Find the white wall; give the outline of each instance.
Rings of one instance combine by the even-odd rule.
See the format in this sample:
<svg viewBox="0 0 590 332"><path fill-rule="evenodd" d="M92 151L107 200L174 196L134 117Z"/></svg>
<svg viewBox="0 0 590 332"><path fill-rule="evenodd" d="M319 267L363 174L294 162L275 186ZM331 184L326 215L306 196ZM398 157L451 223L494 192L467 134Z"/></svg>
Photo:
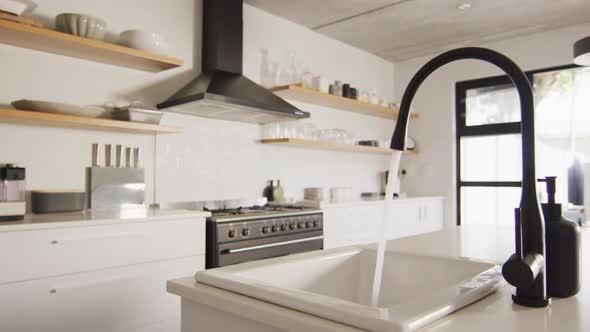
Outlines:
<svg viewBox="0 0 590 332"><path fill-rule="evenodd" d="M178 115L166 115L163 122L187 128L183 134L158 136L156 144L153 136L81 130L0 124L0 162L15 162L28 168L28 189L84 189L84 168L90 164L90 143L97 142L140 146L143 151L143 164L147 170L148 200L152 200L155 183L158 201L218 199L260 195L267 179L280 177L288 194L301 197L301 189L306 186L352 186L358 191L378 189L377 172L383 170L387 163L383 156L302 150L262 146L254 144L259 135L259 126ZM39 3L38 14L49 19L62 12L77 12L90 13L107 21L109 29L114 32L135 28L158 31L170 40L172 55L185 59L185 65L180 68L155 74L8 46L0 45L0 69L6 79L0 91L0 105L8 105L11 101L23 98L58 101L84 105L122 99L140 99L150 103L156 103L166 98L200 72L202 1L186 0L162 1L153 0L101 1L82 0L78 1L54 0ZM338 78L389 97L393 96L393 64L249 6L245 6L244 74L258 81L260 48L266 47L276 54L285 54L288 49L295 49L298 59L308 64L311 69L332 79ZM393 127L392 121L318 108L308 105L296 104L312 114L311 122L321 127L338 127L354 131L361 138L379 138L389 135ZM158 150L157 164L154 159L156 146Z"/></svg>
<svg viewBox="0 0 590 332"><path fill-rule="evenodd" d="M404 160L402 166L411 173L402 180L402 189L413 195L443 195L447 197L446 220L449 225L454 224L456 220L455 208L456 210L455 143L455 82L459 81L503 74L500 70L491 65L471 60L449 64L440 69L425 81L419 90L412 104L421 115L409 125L409 136L415 138L420 154ZM590 30L590 24L580 25L477 46L487 47L505 54L526 70L538 69L572 63L572 46L575 41L588 35ZM401 62L395 63L395 96L401 99L406 86L415 72L434 56L426 56Z"/></svg>

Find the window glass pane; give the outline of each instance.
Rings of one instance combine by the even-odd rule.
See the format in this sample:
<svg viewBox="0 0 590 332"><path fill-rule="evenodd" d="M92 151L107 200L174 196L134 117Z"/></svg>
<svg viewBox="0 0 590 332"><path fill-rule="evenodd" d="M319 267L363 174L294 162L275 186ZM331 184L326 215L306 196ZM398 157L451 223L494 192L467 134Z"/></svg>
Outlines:
<svg viewBox="0 0 590 332"><path fill-rule="evenodd" d="M498 136L472 137L467 137L461 138L461 180L466 181L521 181L522 177L522 168L521 135L500 135Z"/></svg>
<svg viewBox="0 0 590 332"><path fill-rule="evenodd" d="M514 209L519 206L521 189L510 187L461 187L461 224L481 224L504 225L514 225Z"/></svg>
<svg viewBox="0 0 590 332"><path fill-rule="evenodd" d="M520 103L516 89L511 85L504 85L466 90L466 125L468 126L514 122L520 122Z"/></svg>
<svg viewBox="0 0 590 332"><path fill-rule="evenodd" d="M590 68L582 67L534 74L535 104L536 104L535 115L537 141L537 173L539 177L546 176L557 176L557 200L561 202L568 202L578 205L583 204L584 196L590 193L583 193L583 183L580 179L584 163L590 162L590 114L589 110L590 102Z"/></svg>
<svg viewBox="0 0 590 332"><path fill-rule="evenodd" d="M533 80L535 103L536 130L539 137L554 139L576 137L590 137L590 126L584 125L590 123L590 112L587 111L590 104L590 96L587 92L590 88L590 68L586 67L576 68L535 74Z"/></svg>

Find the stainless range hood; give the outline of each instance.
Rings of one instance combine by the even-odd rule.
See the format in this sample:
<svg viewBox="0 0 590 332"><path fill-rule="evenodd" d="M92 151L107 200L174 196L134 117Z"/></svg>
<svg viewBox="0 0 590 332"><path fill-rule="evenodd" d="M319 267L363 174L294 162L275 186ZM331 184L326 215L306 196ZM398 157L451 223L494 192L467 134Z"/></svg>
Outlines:
<svg viewBox="0 0 590 332"><path fill-rule="evenodd" d="M226 120L262 124L272 122L309 118L309 113L304 112L242 75L243 39L243 0L203 0L203 47L202 62L203 72L179 91L164 102L158 104L158 108L167 111Z"/></svg>

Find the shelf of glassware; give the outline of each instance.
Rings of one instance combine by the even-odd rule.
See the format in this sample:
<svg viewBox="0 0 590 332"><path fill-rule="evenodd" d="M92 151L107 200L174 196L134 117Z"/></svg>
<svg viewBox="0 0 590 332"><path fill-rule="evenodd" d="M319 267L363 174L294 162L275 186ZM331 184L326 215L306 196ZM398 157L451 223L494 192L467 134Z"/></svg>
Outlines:
<svg viewBox="0 0 590 332"><path fill-rule="evenodd" d="M382 147L378 147L358 145L337 143L332 142L302 139L292 138L278 138L276 139L263 139L259 140L259 143L301 148L349 152L355 152L388 155L391 154L391 149ZM406 150L403 154L417 154L417 150Z"/></svg>

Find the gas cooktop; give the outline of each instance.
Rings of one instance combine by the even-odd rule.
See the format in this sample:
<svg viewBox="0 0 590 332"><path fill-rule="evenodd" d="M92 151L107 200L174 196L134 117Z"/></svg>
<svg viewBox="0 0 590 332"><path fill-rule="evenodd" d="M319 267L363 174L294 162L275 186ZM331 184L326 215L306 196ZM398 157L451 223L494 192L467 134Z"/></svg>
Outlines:
<svg viewBox="0 0 590 332"><path fill-rule="evenodd" d="M215 201L185 202L181 202L160 204L160 208L171 208L178 209L201 210L211 212L212 216L207 219L210 221L221 222L256 219L264 217L298 215L302 215L321 212L318 208L288 204L282 204L268 203L265 198L259 198L257 199L223 200Z"/></svg>
<svg viewBox="0 0 590 332"><path fill-rule="evenodd" d="M244 220L272 216L299 215L320 212L317 209L303 206L285 205L267 205L263 206L244 207L228 209L210 209L204 208L204 210L213 213L209 220L220 222L221 221L227 221Z"/></svg>

